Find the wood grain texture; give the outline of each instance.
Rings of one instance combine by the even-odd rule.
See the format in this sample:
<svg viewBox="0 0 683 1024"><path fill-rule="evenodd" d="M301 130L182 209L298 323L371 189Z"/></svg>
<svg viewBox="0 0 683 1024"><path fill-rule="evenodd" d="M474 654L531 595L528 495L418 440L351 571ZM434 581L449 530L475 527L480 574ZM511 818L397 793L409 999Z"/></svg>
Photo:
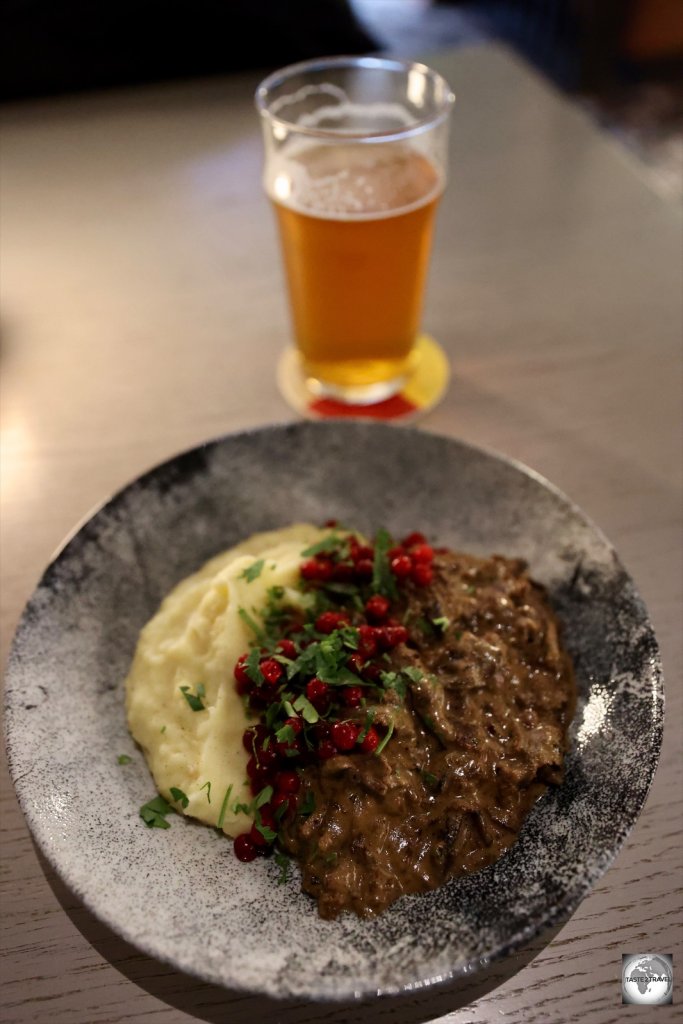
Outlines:
<svg viewBox="0 0 683 1024"><path fill-rule="evenodd" d="M116 1024L120 1022L277 1021L289 1024L447 1020L453 1024L665 1022L680 1018L680 1004L662 1008L621 1007L621 953L674 952L676 997L681 993L681 667L681 214L648 191L627 155L597 133L582 114L502 50L486 47L434 57L458 93L452 144L452 182L441 207L425 322L450 353L455 377L444 403L423 422L425 428L502 451L533 466L572 496L612 539L647 603L662 647L667 691L667 723L661 764L643 814L617 860L565 927L495 968L466 992L450 990L352 1007L268 1003L207 986L137 953L91 917L36 855L4 768L1 795L3 928L1 1018L5 1024ZM4 110L2 272L2 658L24 604L56 546L91 509L149 466L211 436L292 417L275 388L273 365L289 330L274 230L260 187L261 142L250 100L256 77L240 77L17 105Z"/></svg>

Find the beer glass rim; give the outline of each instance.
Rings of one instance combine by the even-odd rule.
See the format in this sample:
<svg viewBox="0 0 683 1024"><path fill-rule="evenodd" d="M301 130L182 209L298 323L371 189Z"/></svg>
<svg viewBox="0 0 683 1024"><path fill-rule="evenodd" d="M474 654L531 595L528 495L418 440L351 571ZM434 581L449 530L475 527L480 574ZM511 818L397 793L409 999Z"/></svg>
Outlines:
<svg viewBox="0 0 683 1024"><path fill-rule="evenodd" d="M255 93L255 105L260 116L272 125L279 125L291 132L321 139L371 142L405 138L432 128L447 118L455 101L455 95L446 79L436 71L424 63L396 58L365 56L338 56L317 58L285 66L273 72L260 83ZM373 68L404 72L417 71L433 81L441 83L444 91L441 103L436 111L404 127L378 131L343 132L333 129L325 129L299 124L271 111L268 104L270 94L275 87L298 74L343 67Z"/></svg>

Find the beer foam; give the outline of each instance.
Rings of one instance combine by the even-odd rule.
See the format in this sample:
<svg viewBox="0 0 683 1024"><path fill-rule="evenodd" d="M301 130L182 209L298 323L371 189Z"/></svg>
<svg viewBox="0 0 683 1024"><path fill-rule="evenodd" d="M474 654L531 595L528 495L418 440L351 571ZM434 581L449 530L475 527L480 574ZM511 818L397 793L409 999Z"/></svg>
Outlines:
<svg viewBox="0 0 683 1024"><path fill-rule="evenodd" d="M290 122L298 127L323 130L329 128L340 134L374 134L393 131L400 132L415 125L415 118L399 103L380 102L359 104L351 102L343 89L331 83L308 84L295 91L272 101L269 112L273 115L287 121L287 107L293 107L321 94L335 98L338 103L319 106L315 110L302 113Z"/></svg>
<svg viewBox="0 0 683 1024"><path fill-rule="evenodd" d="M280 153L266 182L266 190L273 201L308 215L341 220L376 219L409 212L430 202L440 194L443 188L442 174L425 155L404 143L386 143L355 144L343 143L332 145L300 143L286 155Z"/></svg>

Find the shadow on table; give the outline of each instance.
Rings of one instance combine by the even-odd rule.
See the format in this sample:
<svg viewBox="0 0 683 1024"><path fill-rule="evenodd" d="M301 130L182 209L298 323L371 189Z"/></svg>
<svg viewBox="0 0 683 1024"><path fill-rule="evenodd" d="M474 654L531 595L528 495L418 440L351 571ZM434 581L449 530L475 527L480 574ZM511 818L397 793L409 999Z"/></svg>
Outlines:
<svg viewBox="0 0 683 1024"><path fill-rule="evenodd" d="M229 1017L230 1023L288 1024L325 1019L325 1024L370 1024L382 1016L398 1024L419 1024L471 1004L486 995L521 970L551 942L566 922L548 930L524 948L478 972L476 977L463 979L418 993L382 997L380 1003L376 1000L332 1002L321 1004L292 999L280 1000L234 991L196 979L146 955L118 936L87 909L57 875L34 844L41 867L60 905L80 932L102 957L127 978L158 999L179 1010L211 1024L223 1024Z"/></svg>

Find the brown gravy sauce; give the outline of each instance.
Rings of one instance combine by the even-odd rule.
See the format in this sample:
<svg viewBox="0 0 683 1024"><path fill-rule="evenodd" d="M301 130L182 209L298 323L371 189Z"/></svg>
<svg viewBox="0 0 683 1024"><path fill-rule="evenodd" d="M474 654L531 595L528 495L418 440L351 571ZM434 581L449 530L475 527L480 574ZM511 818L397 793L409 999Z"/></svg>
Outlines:
<svg viewBox="0 0 683 1024"><path fill-rule="evenodd" d="M433 890L452 876L475 872L496 860L514 841L530 809L549 784L561 783L568 728L575 706L575 685L570 658L561 645L558 624L542 587L528 578L523 561L494 556L486 559L442 550L435 555L433 583L426 587L407 587L401 600L411 639L391 652L392 665L418 667L423 678L408 683L405 699L388 689L375 707L375 723L395 730L379 756L362 757L341 755L303 768L300 800L313 799L314 813L287 821L279 838L284 849L301 863L303 889L317 899L321 917L333 918L346 909L364 917L378 914L403 894ZM357 711L357 722L363 721L367 710Z"/></svg>

